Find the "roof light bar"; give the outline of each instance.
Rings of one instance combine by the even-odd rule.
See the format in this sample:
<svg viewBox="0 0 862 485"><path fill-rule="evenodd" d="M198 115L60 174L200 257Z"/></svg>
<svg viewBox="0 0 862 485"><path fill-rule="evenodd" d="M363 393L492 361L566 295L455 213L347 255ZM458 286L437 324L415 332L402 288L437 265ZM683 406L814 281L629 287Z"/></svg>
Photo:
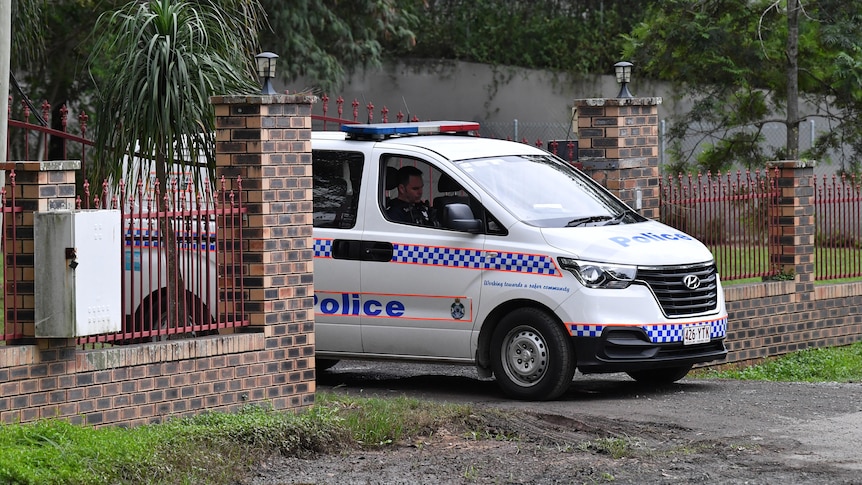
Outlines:
<svg viewBox="0 0 862 485"><path fill-rule="evenodd" d="M479 123L459 121L429 121L425 122L391 123L367 124L348 124L342 125L341 130L352 138L383 138L401 135L459 134L465 134L474 131L478 131L480 127Z"/></svg>

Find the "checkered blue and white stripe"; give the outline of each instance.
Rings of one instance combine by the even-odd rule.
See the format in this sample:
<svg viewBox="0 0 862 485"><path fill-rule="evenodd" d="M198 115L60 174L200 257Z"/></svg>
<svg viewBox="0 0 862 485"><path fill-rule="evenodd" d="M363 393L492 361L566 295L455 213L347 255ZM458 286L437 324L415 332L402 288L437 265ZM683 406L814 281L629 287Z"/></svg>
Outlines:
<svg viewBox="0 0 862 485"><path fill-rule="evenodd" d="M416 245L395 244L393 247L393 256L392 261L402 263L412 263L426 265L435 265L465 268L478 269L482 267L482 261L483 257L480 250L457 248L435 247Z"/></svg>
<svg viewBox="0 0 862 485"><path fill-rule="evenodd" d="M704 323L709 323L711 328L710 333L711 338L720 338L726 336L727 324L727 318L712 320L714 321L683 324L670 324L648 325L641 326L646 332L652 343L671 343L683 341L683 327L691 325L698 325ZM590 325L574 324L570 326L571 335L578 337L599 337L606 326L600 325Z"/></svg>
<svg viewBox="0 0 862 485"><path fill-rule="evenodd" d="M571 325L571 331L573 336L584 337L599 337L601 334L604 326L600 325Z"/></svg>
<svg viewBox="0 0 862 485"><path fill-rule="evenodd" d="M472 269L482 269L502 271L508 271L531 274L557 276L559 273L552 259L549 256L502 252L492 258L488 258L482 253L486 252L478 249L452 248L417 245L393 244L393 262Z"/></svg>
<svg viewBox="0 0 862 485"><path fill-rule="evenodd" d="M470 269L480 269L515 272L540 275L559 276L559 271L550 256L501 252L492 258L485 257L483 250L475 249L443 247L419 245L401 244L395 243L393 247L392 262ZM327 258L332 257L332 239L315 239L313 248L315 258Z"/></svg>
<svg viewBox="0 0 862 485"><path fill-rule="evenodd" d="M332 256L331 252L332 250L332 239L321 239L315 238L313 247L314 253L314 257L323 258L328 258Z"/></svg>

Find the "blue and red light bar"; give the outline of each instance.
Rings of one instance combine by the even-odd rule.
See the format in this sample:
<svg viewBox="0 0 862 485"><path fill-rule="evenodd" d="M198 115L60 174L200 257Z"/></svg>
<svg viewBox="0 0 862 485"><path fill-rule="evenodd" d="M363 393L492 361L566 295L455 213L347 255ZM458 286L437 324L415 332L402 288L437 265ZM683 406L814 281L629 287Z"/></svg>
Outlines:
<svg viewBox="0 0 862 485"><path fill-rule="evenodd" d="M428 121L424 122L389 123L367 124L346 124L341 126L341 131L347 133L348 137L357 138L384 138L392 136L405 135L459 134L465 134L478 131L480 127L479 123L459 121Z"/></svg>

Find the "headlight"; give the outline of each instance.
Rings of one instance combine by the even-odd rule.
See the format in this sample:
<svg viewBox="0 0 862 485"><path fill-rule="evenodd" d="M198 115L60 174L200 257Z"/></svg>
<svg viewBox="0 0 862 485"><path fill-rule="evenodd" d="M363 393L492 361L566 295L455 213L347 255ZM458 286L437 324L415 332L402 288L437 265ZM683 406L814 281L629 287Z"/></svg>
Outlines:
<svg viewBox="0 0 862 485"><path fill-rule="evenodd" d="M626 288L635 280L637 273L637 268L633 266L620 265L605 263L599 263L579 260L562 257L558 259L560 266L564 269L569 271L585 286L591 288L600 288L621 289Z"/></svg>

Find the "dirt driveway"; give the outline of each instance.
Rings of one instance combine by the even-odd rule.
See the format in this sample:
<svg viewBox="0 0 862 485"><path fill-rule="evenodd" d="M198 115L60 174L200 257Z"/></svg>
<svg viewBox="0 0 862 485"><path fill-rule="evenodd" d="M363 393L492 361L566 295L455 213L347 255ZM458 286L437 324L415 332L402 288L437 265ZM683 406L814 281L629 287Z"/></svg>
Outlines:
<svg viewBox="0 0 862 485"><path fill-rule="evenodd" d="M578 374L570 391L555 402L530 403L507 400L492 381L479 380L472 368L345 361L318 377L319 390L374 396L410 396L426 399L472 404L478 409L501 409L515 412L499 414L498 421L489 423L489 432L509 436L519 434L519 440L475 440L444 430L416 442L399 444L382 451L358 451L308 460L282 459L263 465L248 483L259 485L298 483L338 484L417 483L603 483L628 484L702 483L717 484L862 484L862 384L807 384L685 379L679 383L658 389L643 388L623 375L585 376Z"/></svg>

